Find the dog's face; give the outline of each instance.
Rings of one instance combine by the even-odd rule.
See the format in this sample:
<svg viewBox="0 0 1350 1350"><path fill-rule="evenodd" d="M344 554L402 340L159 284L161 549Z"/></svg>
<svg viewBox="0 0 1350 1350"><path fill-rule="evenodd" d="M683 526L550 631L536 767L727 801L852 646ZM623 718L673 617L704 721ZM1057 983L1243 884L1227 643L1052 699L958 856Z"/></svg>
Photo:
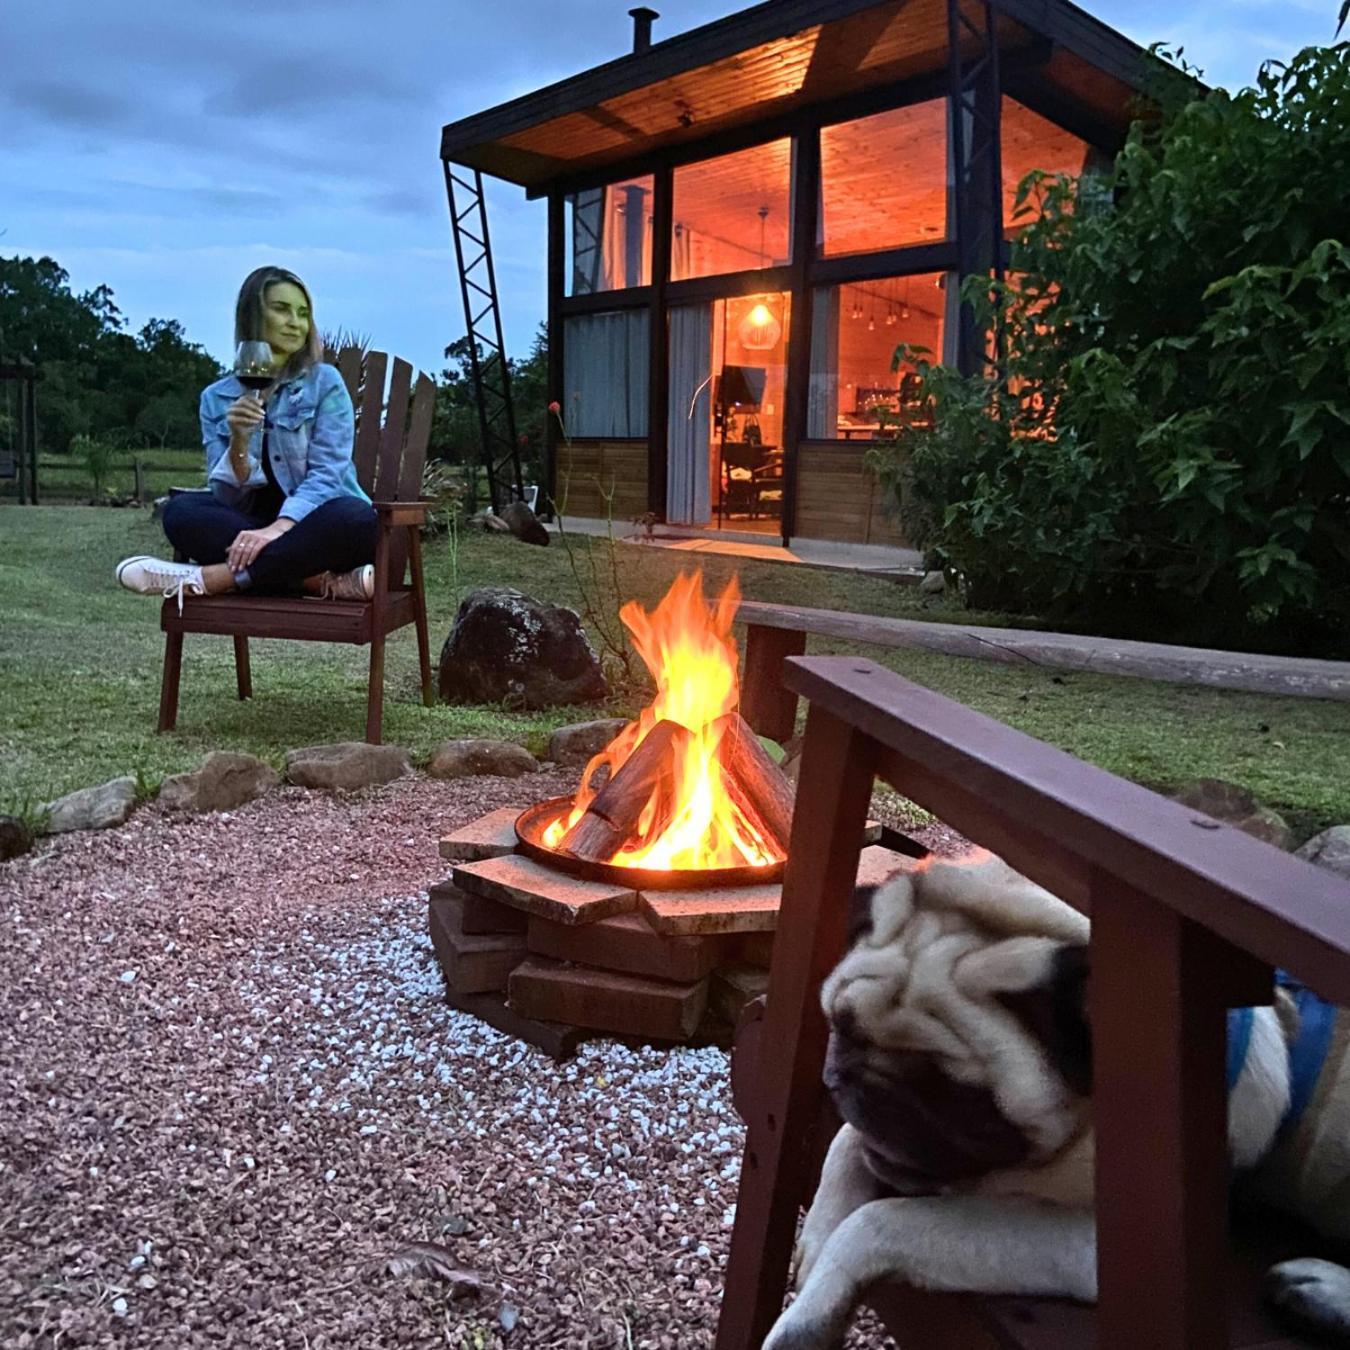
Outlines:
<svg viewBox="0 0 1350 1350"><path fill-rule="evenodd" d="M1082 1128L1092 1072L1085 1004L1087 961L1084 924L1070 911L1040 921L1034 909L1053 899L986 855L971 865L940 863L915 870L856 896L851 950L823 987L822 1000L832 1030L825 1079L841 1114L864 1138L869 1166L888 1189L902 1195L958 1189L992 1172L1043 1164ZM1025 922L1002 923L1004 907L1029 901L1034 914Z"/></svg>

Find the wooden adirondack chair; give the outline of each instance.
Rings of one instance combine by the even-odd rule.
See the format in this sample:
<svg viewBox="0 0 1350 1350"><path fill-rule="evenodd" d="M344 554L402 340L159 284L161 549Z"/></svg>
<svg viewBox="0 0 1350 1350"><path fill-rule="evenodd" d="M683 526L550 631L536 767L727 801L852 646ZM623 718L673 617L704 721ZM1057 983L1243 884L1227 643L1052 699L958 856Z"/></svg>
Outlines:
<svg viewBox="0 0 1350 1350"><path fill-rule="evenodd" d="M233 636L239 699L252 697L249 637L350 643L371 646L365 740L377 744L381 740L385 641L388 634L412 622L416 628L424 705L434 704L419 529L428 509L419 495L435 400L435 383L423 373L411 391L412 366L395 358L383 426L381 416L388 356L374 351L363 358L359 348L349 347L340 352L337 363L356 410L355 464L359 481L374 503L379 517L374 598L367 602L231 594L190 598L180 614L175 600L164 603L160 625L166 636L158 730L171 731L176 722L184 634L191 632Z"/></svg>

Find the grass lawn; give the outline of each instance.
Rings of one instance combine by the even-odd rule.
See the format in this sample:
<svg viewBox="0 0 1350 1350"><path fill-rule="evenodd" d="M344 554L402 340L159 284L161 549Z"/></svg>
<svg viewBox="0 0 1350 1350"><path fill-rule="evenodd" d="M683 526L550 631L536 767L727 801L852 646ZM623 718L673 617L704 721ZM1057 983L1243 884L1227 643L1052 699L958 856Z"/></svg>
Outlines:
<svg viewBox="0 0 1350 1350"><path fill-rule="evenodd" d="M194 767L211 748L245 749L279 765L287 747L362 737L367 649L266 640L253 644L254 700L241 704L234 696L232 648L228 639L189 635L185 649L178 731L163 738L155 733L163 642L156 601L124 592L112 581L115 561L133 552L164 552L163 535L146 511L53 506L34 509L5 506L0 515L0 810L11 810L122 774L140 774L148 788L170 773ZM1064 674L938 655L818 642L812 651L865 651L907 676L1121 775L1157 788L1202 775L1244 783L1285 816L1301 837L1350 818L1350 712L1344 704L1209 690L1096 675ZM446 539L429 542L427 563L433 661L449 630L460 594L476 584L510 584L545 599L577 605L580 597L563 548L533 549L508 537L470 532L460 539L457 565ZM605 711L574 708L527 714L491 707L420 707L414 637L410 627L392 638L387 654L385 738L425 757L444 738L483 735L511 738L540 751L551 728ZM883 579L809 568L704 556L707 582L720 585L735 569L748 598L878 614L1008 623L1004 615L976 615ZM688 557L668 550L621 546L621 579L627 595L653 604ZM641 695L633 689L616 697L611 712L634 712Z"/></svg>

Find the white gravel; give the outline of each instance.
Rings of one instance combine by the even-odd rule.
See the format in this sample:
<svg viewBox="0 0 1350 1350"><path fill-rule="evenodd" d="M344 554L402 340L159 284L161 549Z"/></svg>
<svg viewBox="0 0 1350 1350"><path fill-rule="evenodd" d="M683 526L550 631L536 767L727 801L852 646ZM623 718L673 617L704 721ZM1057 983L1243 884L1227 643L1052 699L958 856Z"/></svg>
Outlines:
<svg viewBox="0 0 1350 1350"><path fill-rule="evenodd" d="M436 847L442 832L499 806L571 790L571 779L549 773L526 780L407 780L348 797L285 788L232 814L185 818L148 807L119 830L62 837L0 869L0 1343L8 1347L424 1347L707 1347L712 1345L744 1134L730 1102L727 1055L715 1049L660 1051L592 1041L564 1066L446 1006L425 930L425 887L447 872ZM444 1261L478 1282L388 1273L388 1261L413 1243L438 1243ZM850 1343L882 1344L874 1332Z"/></svg>

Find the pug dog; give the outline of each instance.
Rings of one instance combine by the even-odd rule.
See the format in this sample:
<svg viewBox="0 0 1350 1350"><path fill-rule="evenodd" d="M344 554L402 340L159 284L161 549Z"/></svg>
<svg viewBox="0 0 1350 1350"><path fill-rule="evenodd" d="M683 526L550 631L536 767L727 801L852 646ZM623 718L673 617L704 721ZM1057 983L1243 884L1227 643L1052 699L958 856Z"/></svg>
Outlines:
<svg viewBox="0 0 1350 1350"><path fill-rule="evenodd" d="M1084 916L983 850L956 860L929 859L856 897L851 948L822 986L822 1003L831 1031L825 1078L844 1123L832 1143L796 1251L797 1295L764 1342L765 1350L826 1350L839 1344L864 1290L887 1278L930 1290L1096 1300L1091 1098L1092 1046L1086 1006L1089 926ZM1277 990L1275 1006L1236 1010L1228 1016L1229 1144L1232 1162L1266 1201L1297 1214L1338 1245L1350 1239L1350 1027L1339 1011L1298 986ZM1265 1293L1289 1328L1350 1348L1350 1270L1327 1261L1303 1258L1271 1268Z"/></svg>

